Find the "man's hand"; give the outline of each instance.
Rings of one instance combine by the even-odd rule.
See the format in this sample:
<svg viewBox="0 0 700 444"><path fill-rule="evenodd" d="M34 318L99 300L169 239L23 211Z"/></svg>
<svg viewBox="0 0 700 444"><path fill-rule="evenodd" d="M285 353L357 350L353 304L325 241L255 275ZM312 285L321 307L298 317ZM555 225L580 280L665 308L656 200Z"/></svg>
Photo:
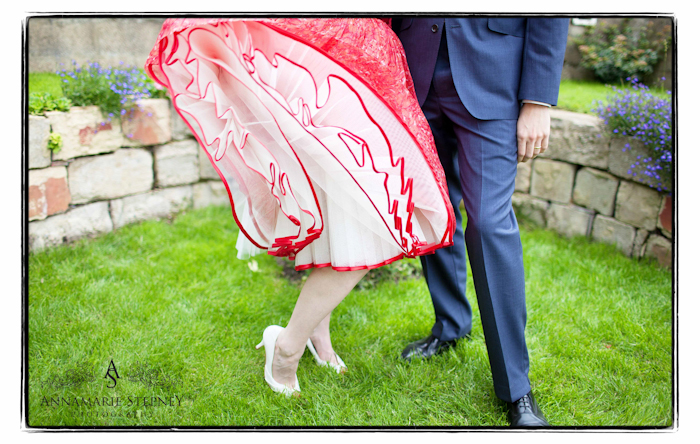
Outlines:
<svg viewBox="0 0 700 444"><path fill-rule="evenodd" d="M548 142L550 133L550 111L549 107L541 105L529 103L525 103L521 108L517 124L518 158L518 162L526 162L545 152L548 146Z"/></svg>

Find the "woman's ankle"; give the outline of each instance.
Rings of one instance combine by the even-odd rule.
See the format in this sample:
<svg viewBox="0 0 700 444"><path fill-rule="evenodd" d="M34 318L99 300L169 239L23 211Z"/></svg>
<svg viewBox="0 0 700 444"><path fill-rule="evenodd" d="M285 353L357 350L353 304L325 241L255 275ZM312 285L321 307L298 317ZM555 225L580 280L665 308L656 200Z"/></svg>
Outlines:
<svg viewBox="0 0 700 444"><path fill-rule="evenodd" d="M302 343L300 347L294 341L289 338L286 331L282 331L278 337L275 346L275 354L277 354L286 361L290 360L294 360L298 361L301 357L304 351L305 343Z"/></svg>
<svg viewBox="0 0 700 444"><path fill-rule="evenodd" d="M321 359L325 361L328 361L334 364L338 364L332 344L329 336L325 335L312 335L310 339L316 351Z"/></svg>

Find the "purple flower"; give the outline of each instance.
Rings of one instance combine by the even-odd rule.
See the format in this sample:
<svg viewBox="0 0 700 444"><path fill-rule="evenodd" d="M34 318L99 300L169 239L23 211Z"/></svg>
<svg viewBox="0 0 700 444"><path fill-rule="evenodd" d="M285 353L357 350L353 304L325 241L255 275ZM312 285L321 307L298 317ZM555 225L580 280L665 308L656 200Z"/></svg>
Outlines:
<svg viewBox="0 0 700 444"><path fill-rule="evenodd" d="M668 192L673 172L672 167L672 140L668 133L671 129L672 121L672 110L670 101L656 97L650 92L648 87L640 82L635 78L630 78L632 85L632 90L622 90L613 86L614 94L608 96L607 104L598 100L598 106L595 110L602 119L612 135L616 137L630 137L637 140L648 149L649 157L638 157L642 164L638 161L630 167L630 174L636 174L635 169L640 168L640 176L649 178L648 184L653 187L662 186ZM627 152L630 148L630 144L626 143L622 150Z"/></svg>

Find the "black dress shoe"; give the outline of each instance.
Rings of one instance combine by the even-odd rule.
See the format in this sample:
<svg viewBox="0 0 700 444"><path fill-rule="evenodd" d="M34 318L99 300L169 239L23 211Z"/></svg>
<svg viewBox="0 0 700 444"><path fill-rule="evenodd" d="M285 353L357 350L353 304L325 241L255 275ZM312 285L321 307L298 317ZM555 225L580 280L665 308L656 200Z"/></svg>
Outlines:
<svg viewBox="0 0 700 444"><path fill-rule="evenodd" d="M414 358L428 358L441 353L456 345L457 339L446 341L442 341L431 334L431 335L426 338L420 340L409 344L402 352L401 357L405 360L410 362Z"/></svg>
<svg viewBox="0 0 700 444"><path fill-rule="evenodd" d="M539 408L531 391L527 395L512 403L508 403L509 411L509 418L511 423L511 427L546 427L550 425L546 420L542 412Z"/></svg>

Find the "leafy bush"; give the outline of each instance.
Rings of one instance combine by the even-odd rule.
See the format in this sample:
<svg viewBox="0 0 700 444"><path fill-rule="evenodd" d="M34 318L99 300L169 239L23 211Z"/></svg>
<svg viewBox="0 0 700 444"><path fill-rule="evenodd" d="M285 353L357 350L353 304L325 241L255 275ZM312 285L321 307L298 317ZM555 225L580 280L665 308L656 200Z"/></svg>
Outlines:
<svg viewBox="0 0 700 444"><path fill-rule="evenodd" d="M598 101L598 106L595 110L599 116L603 119L607 129L613 137L628 137L642 142L648 151L648 156L638 156L636 162L630 166L628 173L633 175L644 174L643 181L651 187L663 192L671 193L673 174L673 136L671 91L667 91L668 98L660 98L653 95L647 86L639 82L637 78L631 78L632 89L627 91L613 86L613 94L608 95L607 102ZM630 149L630 144L626 144L624 150Z"/></svg>
<svg viewBox="0 0 700 444"><path fill-rule="evenodd" d="M622 79L629 77L640 77L653 72L654 65L662 58L669 46L671 40L670 25L666 26L659 32L654 32L653 25L651 21L635 34L629 24L631 19L624 19L620 26L604 23L596 27L588 28L582 37L576 40L582 57L581 66L593 70L597 78L606 83L621 83Z"/></svg>
<svg viewBox="0 0 700 444"><path fill-rule="evenodd" d="M44 93L31 93L29 97L29 114L36 115L41 115L48 111L68 111L71 105L71 101L64 97L57 98L51 93L46 92Z"/></svg>
<svg viewBox="0 0 700 444"><path fill-rule="evenodd" d="M102 67L97 62L89 63L80 67L73 61L74 70L70 71L64 69L56 73L62 77L62 86L65 96L71 100L74 105L79 106L98 105L109 121L115 115L124 116L135 104L139 99L154 97L165 97L165 90L159 90L143 71L130 65L125 65L120 61L120 68Z"/></svg>
<svg viewBox="0 0 700 444"><path fill-rule="evenodd" d="M58 133L50 133L47 148L48 146L48 149L54 152L59 152L63 145L62 136Z"/></svg>

